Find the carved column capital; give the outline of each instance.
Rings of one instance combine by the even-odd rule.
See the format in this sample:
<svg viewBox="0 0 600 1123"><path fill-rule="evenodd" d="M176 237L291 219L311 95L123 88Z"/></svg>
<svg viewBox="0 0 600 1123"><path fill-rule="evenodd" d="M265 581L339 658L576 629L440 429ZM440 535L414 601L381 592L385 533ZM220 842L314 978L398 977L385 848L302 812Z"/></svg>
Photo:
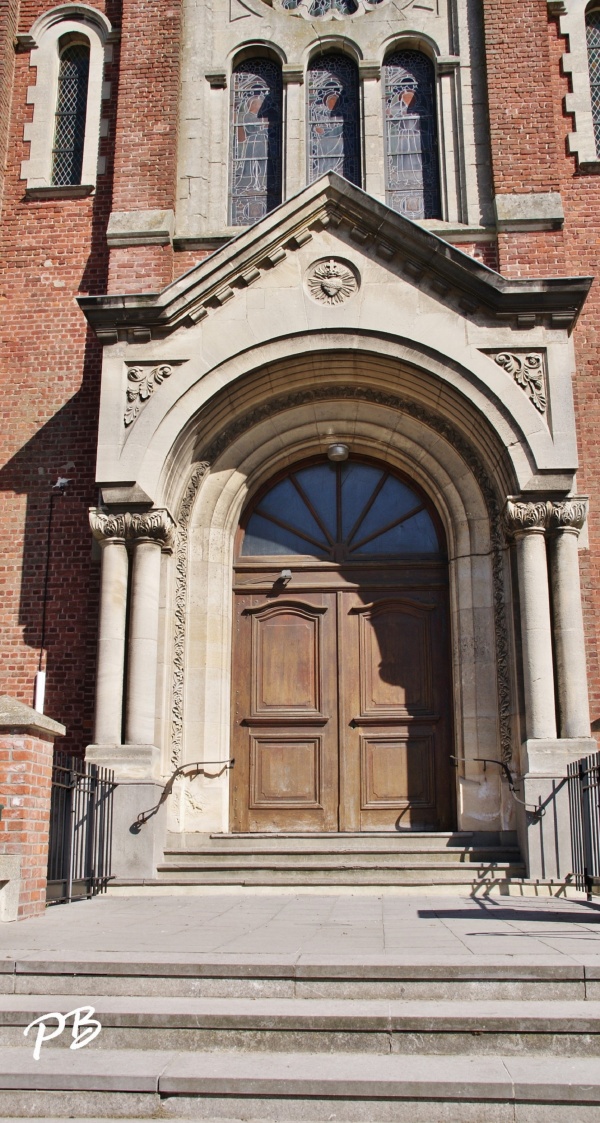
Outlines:
<svg viewBox="0 0 600 1123"><path fill-rule="evenodd" d="M543 501L525 501L517 497L508 497L503 516L506 533L512 536L521 532L544 532L548 524L550 503Z"/></svg>
<svg viewBox="0 0 600 1123"><path fill-rule="evenodd" d="M157 542L163 550L171 550L173 545L175 526L174 520L166 509L153 509L148 511L128 515L128 539L132 541L138 541L143 539Z"/></svg>
<svg viewBox="0 0 600 1123"><path fill-rule="evenodd" d="M554 501L548 505L550 509L549 514L549 528L555 531L568 530L578 535L586 521L588 508L588 496L574 496L560 501Z"/></svg>
<svg viewBox="0 0 600 1123"><path fill-rule="evenodd" d="M127 517L124 513L116 514L112 513L101 507L89 509L89 522L94 538L102 544L112 541L124 542L127 534Z"/></svg>
<svg viewBox="0 0 600 1123"><path fill-rule="evenodd" d="M89 519L93 535L102 544L113 541L130 542L143 539L156 541L164 551L172 548L175 530L175 524L167 509L154 509L144 512L130 512L114 513L102 508L90 508Z"/></svg>

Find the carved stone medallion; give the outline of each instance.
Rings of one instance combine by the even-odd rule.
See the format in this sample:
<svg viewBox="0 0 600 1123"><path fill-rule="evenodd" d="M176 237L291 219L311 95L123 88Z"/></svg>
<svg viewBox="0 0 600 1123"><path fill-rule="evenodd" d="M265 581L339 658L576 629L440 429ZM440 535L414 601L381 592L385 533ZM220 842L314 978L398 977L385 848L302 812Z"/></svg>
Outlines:
<svg viewBox="0 0 600 1123"><path fill-rule="evenodd" d="M331 258L314 263L308 270L306 281L308 290L313 299L319 303L327 305L336 305L344 302L352 296L358 289L358 281L355 273L348 263Z"/></svg>

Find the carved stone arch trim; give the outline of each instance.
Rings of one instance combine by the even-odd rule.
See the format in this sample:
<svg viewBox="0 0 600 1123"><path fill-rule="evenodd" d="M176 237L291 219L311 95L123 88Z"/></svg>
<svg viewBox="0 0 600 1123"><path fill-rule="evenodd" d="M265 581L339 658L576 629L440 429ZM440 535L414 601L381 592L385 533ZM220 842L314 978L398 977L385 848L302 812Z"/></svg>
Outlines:
<svg viewBox="0 0 600 1123"><path fill-rule="evenodd" d="M186 630L188 582L188 527L194 503L201 485L211 466L206 460L192 466L182 494L177 513L177 525L175 547L175 585L174 608L173 659L170 762L174 769L182 763L182 746L184 702Z"/></svg>

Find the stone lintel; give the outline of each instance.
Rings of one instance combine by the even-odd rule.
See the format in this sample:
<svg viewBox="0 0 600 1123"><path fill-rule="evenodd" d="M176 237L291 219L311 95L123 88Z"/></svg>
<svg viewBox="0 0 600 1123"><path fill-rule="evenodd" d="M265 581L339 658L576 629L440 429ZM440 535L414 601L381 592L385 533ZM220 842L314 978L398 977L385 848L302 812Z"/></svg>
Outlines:
<svg viewBox="0 0 600 1123"><path fill-rule="evenodd" d="M39 736L46 740L66 735L65 726L8 695L1 695L0 700L0 733L8 732L23 735Z"/></svg>

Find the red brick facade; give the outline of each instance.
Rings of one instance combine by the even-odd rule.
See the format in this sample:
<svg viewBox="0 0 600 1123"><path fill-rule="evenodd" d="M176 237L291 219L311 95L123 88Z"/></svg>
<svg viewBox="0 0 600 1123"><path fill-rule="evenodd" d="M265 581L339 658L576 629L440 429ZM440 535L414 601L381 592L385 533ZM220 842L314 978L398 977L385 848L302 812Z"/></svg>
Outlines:
<svg viewBox="0 0 600 1123"><path fill-rule="evenodd" d="M0 855L17 855L20 859L20 881L17 920L36 915L46 907L46 876L48 860L48 826L49 822L53 749L54 739L26 731L0 729L0 785L3 807L0 823Z"/></svg>
<svg viewBox="0 0 600 1123"><path fill-rule="evenodd" d="M104 76L111 88L101 110L109 129L99 148L107 163L91 197L63 199L27 199L19 165L29 156L22 128L32 116L26 90L35 80L26 50L13 51L14 32L28 33L35 18L51 6L36 0L7 0L0 15L0 155L6 152L1 234L1 295L2 445L0 463L2 502L2 558L0 562L1 691L30 705L39 660L51 484L60 475L73 479L65 496L54 501L48 590L46 642L41 664L48 668L46 711L68 727L63 748L82 752L92 738L98 580L98 569L89 534L87 508L97 501L94 476L100 377L101 348L75 302L79 294L155 292L188 269L206 253L155 245L107 249L106 230L110 212L175 208L181 13L180 0L94 0L119 32ZM494 193L561 192L565 215L563 230L500 234L495 242L464 244L460 247L509 277L594 275L598 268L600 180L594 172L583 174L566 151L566 136L572 125L562 106L568 87L559 62L566 47L545 0L483 0ZM580 453L579 492L591 495L590 550L582 555L593 720L600 720L600 502L600 400L595 382L600 340L600 298L595 284L575 330L577 365L574 378Z"/></svg>

